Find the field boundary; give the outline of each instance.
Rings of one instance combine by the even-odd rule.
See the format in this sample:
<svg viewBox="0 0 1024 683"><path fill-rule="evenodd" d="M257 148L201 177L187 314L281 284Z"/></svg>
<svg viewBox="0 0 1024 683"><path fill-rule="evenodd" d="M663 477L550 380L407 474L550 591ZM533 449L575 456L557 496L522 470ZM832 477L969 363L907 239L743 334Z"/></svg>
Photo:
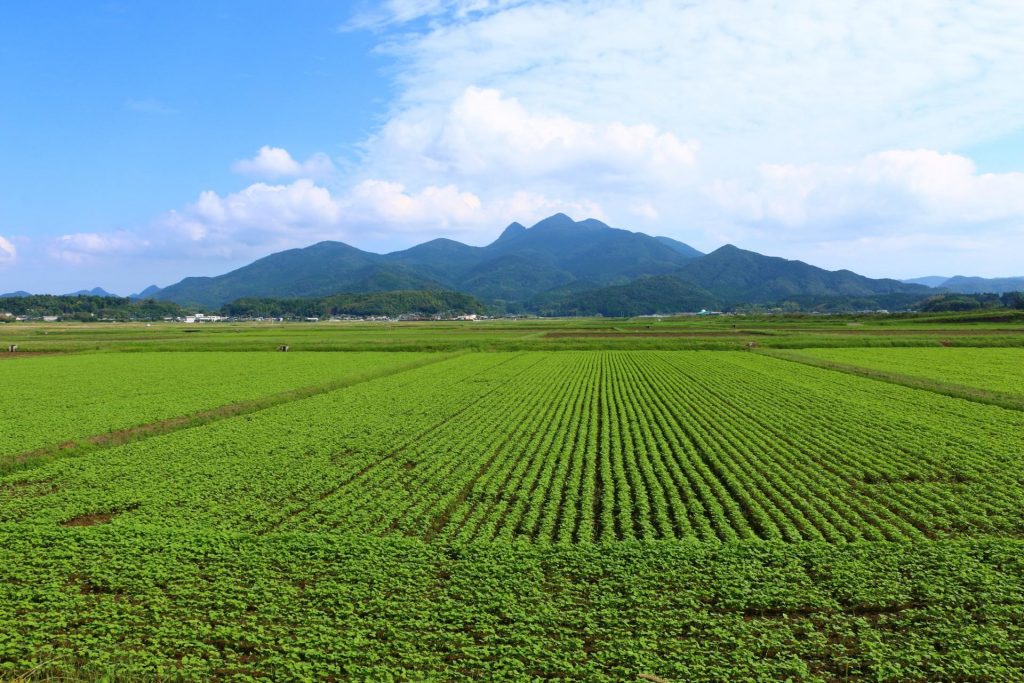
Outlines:
<svg viewBox="0 0 1024 683"><path fill-rule="evenodd" d="M248 414L385 377L424 367L470 353L467 349L449 353L436 354L398 365L359 373L355 375L324 383L293 389L246 401L228 404L197 412L121 429L110 432L82 437L7 456L0 456L0 475L31 467L37 466L61 457L73 457L181 430L208 424L232 417Z"/></svg>
<svg viewBox="0 0 1024 683"><path fill-rule="evenodd" d="M859 376L960 399L1024 412L1024 397L926 378L908 375L827 360L806 355L793 350L781 349L758 349L754 351L761 355L815 367Z"/></svg>

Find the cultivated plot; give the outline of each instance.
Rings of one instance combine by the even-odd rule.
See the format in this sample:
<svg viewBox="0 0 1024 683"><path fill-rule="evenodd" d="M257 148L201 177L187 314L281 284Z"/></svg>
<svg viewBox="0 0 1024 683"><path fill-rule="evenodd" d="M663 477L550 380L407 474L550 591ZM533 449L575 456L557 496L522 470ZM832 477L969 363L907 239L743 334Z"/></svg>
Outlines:
<svg viewBox="0 0 1024 683"><path fill-rule="evenodd" d="M263 534L293 531L403 535L428 540L587 543L642 539L829 541L908 540L986 536L1016 538L1024 531L1024 486L1018 474L1024 452L1024 414L748 353L696 352L535 352L515 354L471 354L213 424L52 463L0 479L0 521L56 524L108 514L112 524L248 531Z"/></svg>
<svg viewBox="0 0 1024 683"><path fill-rule="evenodd" d="M848 348L844 349L805 349L798 353L817 359L932 380L938 383L959 385L1012 395L1024 398L1024 348L911 348L867 349Z"/></svg>
<svg viewBox="0 0 1024 683"><path fill-rule="evenodd" d="M307 387L323 387L431 359L427 354L399 353L326 354L320 353L196 352L157 353L132 353L26 357L7 361L1 366L3 389L0 393L0 466L7 457L71 439L93 436Z"/></svg>

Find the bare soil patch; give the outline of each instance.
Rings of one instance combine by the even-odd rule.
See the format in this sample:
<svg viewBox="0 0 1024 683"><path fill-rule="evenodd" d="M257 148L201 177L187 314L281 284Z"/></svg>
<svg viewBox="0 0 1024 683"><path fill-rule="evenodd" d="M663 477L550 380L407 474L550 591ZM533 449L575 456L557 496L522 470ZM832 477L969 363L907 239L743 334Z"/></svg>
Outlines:
<svg viewBox="0 0 1024 683"><path fill-rule="evenodd" d="M82 514L61 522L61 526L68 527L87 526L91 526L110 523L115 517L121 514L138 508L140 504L133 504L123 508L102 512L97 512Z"/></svg>

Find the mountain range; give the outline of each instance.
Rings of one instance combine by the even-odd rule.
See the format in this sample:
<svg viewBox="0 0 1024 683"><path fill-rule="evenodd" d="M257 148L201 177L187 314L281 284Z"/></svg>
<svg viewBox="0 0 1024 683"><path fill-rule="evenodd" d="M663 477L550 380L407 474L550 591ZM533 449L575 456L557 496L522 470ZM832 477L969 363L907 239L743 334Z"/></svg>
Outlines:
<svg viewBox="0 0 1024 683"><path fill-rule="evenodd" d="M932 291L927 286L888 279L871 279L846 270L827 271L802 262L767 256L728 245L707 254L677 240L614 228L594 219L576 221L563 214L556 214L528 228L513 222L490 244L479 248L442 238L389 254L373 254L340 242L327 241L270 255L238 269L216 277L191 277L151 294L159 299L211 308L246 297L323 297L341 292L356 293L402 290L451 290L467 293L503 310L620 314L694 310L752 304L770 304L798 298L807 303L859 298L868 308L924 298Z"/></svg>
<svg viewBox="0 0 1024 683"><path fill-rule="evenodd" d="M438 289L461 291L498 305L520 305L543 292L574 283L583 283L592 288L627 282L640 277L673 273L702 253L689 246L673 240L613 228L593 219L576 222L563 214L555 214L528 229L519 223L510 224L492 244L478 248L442 238L389 254L373 254L339 242L320 242L309 247L276 253L219 277L187 278L158 292L157 297L183 303L216 306L243 297L317 297L343 292Z"/></svg>
<svg viewBox="0 0 1024 683"><path fill-rule="evenodd" d="M933 276L904 281L868 278L847 270L828 271L802 262L767 256L728 245L706 254L680 241L611 227L595 219L577 221L558 213L528 228L513 222L490 244L479 248L441 237L395 253L375 254L333 240L273 254L217 277L190 277L163 289L153 285L129 297L134 300L153 298L212 311L240 299L322 299L340 294L353 295L388 292L457 292L477 298L496 310L561 315L631 315L776 304L804 310L849 310L910 307L942 292L970 293L1024 290L1024 278L993 279ZM99 287L73 293L111 296ZM27 292L14 292L0 297L27 296Z"/></svg>
<svg viewBox="0 0 1024 683"><path fill-rule="evenodd" d="M110 292L100 287L96 287L91 289L83 289L68 293L60 296L92 296L122 298L118 295ZM154 284L137 293L130 294L127 298L133 300L143 300L154 297L161 289ZM23 290L0 294L0 298L15 298L30 297L34 294Z"/></svg>
<svg viewBox="0 0 1024 683"><path fill-rule="evenodd" d="M999 294L1016 291L1024 291L1024 277L990 278L959 276L950 277L938 276L926 276L902 281L908 283L921 284L931 287L955 293L966 294L977 294L994 293Z"/></svg>

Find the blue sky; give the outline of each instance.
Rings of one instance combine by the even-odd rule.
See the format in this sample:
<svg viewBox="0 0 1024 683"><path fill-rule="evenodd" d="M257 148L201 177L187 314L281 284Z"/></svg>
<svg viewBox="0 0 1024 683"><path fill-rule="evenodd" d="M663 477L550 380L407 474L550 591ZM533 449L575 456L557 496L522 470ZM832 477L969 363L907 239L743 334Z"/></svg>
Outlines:
<svg viewBox="0 0 1024 683"><path fill-rule="evenodd" d="M122 294L192 275L215 275L277 250L335 238L372 251L398 249L439 235L484 245L512 220L529 223L556 211L679 239L707 251L728 242L767 253L876 276L908 277L929 274L1019 275L1024 229L1024 4L909 0L898 8L884 2L636 2L628 0L394 0L382 3L307 2L79 2L9 3L0 20L0 291L59 292L98 285Z"/></svg>
<svg viewBox="0 0 1024 683"><path fill-rule="evenodd" d="M386 111L393 88L381 72L388 62L372 53L378 37L362 31L340 35L335 28L351 15L345 5L335 2L302 2L286 9L276 2L74 2L22 3L7 8L0 24L0 61L5 81L0 97L0 155L8 162L0 166L0 181L7 189L0 196L0 234L18 230L33 237L136 228L163 211L191 202L202 188L230 190L245 186L230 170L232 160L249 155L267 140L300 154L321 151L351 158L355 146L372 131Z"/></svg>

